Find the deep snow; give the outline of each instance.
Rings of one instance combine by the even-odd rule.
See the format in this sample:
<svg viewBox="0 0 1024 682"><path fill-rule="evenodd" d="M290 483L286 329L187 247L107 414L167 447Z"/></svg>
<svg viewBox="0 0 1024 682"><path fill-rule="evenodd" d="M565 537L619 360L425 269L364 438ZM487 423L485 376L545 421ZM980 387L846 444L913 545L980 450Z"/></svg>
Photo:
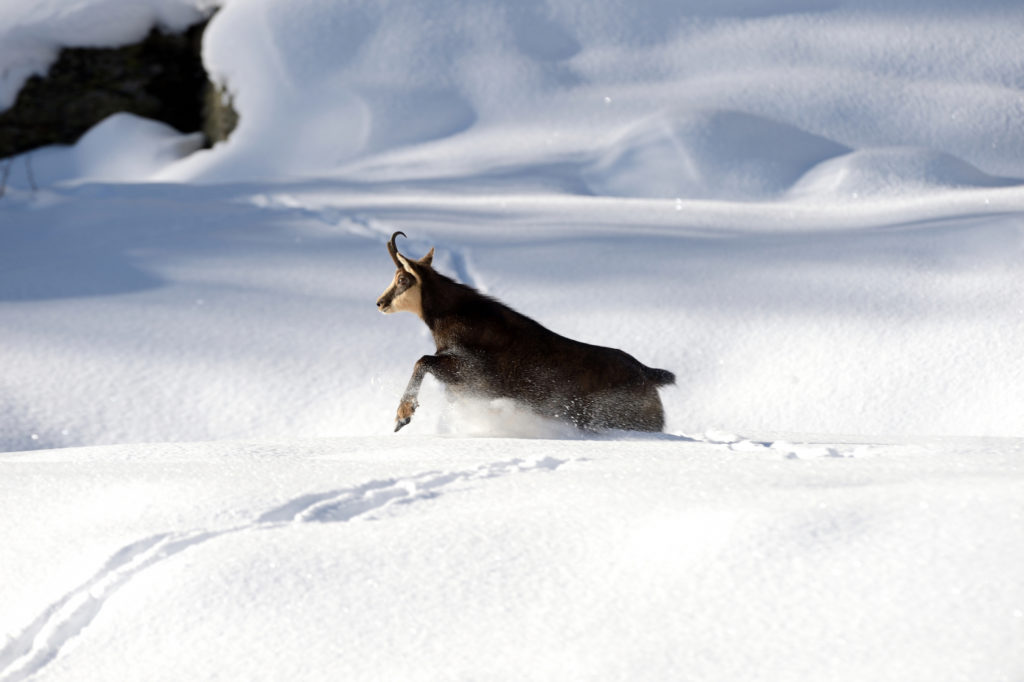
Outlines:
<svg viewBox="0 0 1024 682"><path fill-rule="evenodd" d="M125 114L101 122L74 146L45 148L11 160L0 218L0 503L7 523L0 535L0 679L377 679L1024 680L1024 274L1024 149L1020 33L1024 12L1016 2L843 1L411 2L229 0L210 24L203 56L214 77L232 90L242 123L229 142L197 152L198 138ZM381 316L372 305L393 274L383 243L398 228L410 256L437 247L436 266L570 337L625 349L647 364L675 371L680 385L664 390L666 435L585 437L502 405L449 404L436 383L426 383L415 420L392 435L393 413L414 361L433 347L423 323L409 315ZM153 21L180 28L209 6L180 0L16 1L0 6L0 107L64 45L114 44L139 38Z"/></svg>
<svg viewBox="0 0 1024 682"><path fill-rule="evenodd" d="M5 556L17 557L0 586L4 625L16 637L0 655L8 680L39 669L38 679L241 679L746 680L1016 680L1024 665L1024 592L1019 569L1024 557L1024 475L1020 440L806 445L659 440L545 441L402 436L307 441L120 446L21 453L4 458L3 516L20 520L5 532Z"/></svg>

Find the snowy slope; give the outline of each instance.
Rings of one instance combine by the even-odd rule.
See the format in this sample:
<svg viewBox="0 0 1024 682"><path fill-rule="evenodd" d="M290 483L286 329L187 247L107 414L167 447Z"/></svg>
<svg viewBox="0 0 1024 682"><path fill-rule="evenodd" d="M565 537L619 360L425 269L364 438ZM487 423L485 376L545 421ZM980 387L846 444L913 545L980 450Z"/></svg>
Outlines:
<svg viewBox="0 0 1024 682"><path fill-rule="evenodd" d="M1014 680L1024 668L1024 588L1018 570L1024 558L1024 471L1020 441L944 441L896 445L719 443L666 439L630 441L545 441L376 437L367 439L106 447L25 453L4 458L4 517L23 519L5 538L5 549L18 559L0 586L5 626L14 636L0 653L1 679L77 680L84 679L277 679L706 680Z"/></svg>
<svg viewBox="0 0 1024 682"><path fill-rule="evenodd" d="M413 237L404 248L417 257L436 245L439 269L482 288L566 336L625 349L647 364L676 371L680 384L662 391L670 431L700 432L714 428L856 434L1014 436L1024 432L1024 283L1021 232L1018 189L997 189L863 207L618 201L546 194L460 195L454 188L369 191L353 185L325 182L273 187L88 186L6 203L8 248L0 255L0 318L4 331L0 441L7 450L88 444L249 437L386 434L415 359L433 349L426 328L413 316L382 317L373 305L393 273L383 242L397 228ZM446 402L431 384L411 430L421 433L444 431Z"/></svg>
<svg viewBox="0 0 1024 682"><path fill-rule="evenodd" d="M339 679L1022 680L1024 653L1024 180L1019 2L834 1L585 1L229 0L208 27L203 56L214 77L232 91L242 124L228 142L196 152L197 138L126 114L107 118L72 147L51 147L11 160L0 214L0 510L9 521L0 533L0 679ZM412 257L436 247L436 266L572 338L621 348L680 379L663 393L667 434L588 437L500 404L450 404L435 381L425 383L415 421L392 435L394 411L415 359L433 349L424 325L411 315L380 316L373 305L394 271L383 244L399 228ZM180 28L209 8L199 0L13 0L0 6L0 107L64 45L114 44L139 38L153 21Z"/></svg>

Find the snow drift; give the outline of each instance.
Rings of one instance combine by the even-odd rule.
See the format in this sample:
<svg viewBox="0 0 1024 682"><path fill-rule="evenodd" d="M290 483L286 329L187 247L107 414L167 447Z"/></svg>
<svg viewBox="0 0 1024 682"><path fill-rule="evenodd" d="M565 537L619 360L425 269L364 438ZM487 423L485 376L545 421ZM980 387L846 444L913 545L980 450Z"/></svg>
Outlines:
<svg viewBox="0 0 1024 682"><path fill-rule="evenodd" d="M588 187L596 194L631 197L752 200L775 198L787 191L810 169L826 160L851 151L842 145L801 131L797 128L740 112L713 111L662 117L642 124L618 141L584 172Z"/></svg>

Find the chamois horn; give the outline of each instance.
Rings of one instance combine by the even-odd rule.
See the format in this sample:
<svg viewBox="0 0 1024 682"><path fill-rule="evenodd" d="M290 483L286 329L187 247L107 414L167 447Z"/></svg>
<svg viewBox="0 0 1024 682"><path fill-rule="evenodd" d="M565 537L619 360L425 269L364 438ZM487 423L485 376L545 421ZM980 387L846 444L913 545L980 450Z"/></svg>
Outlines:
<svg viewBox="0 0 1024 682"><path fill-rule="evenodd" d="M397 256L398 252L395 242L396 237L400 235L407 238L407 235L401 231L395 231L391 237L387 245L388 251L395 263L396 267L401 268L403 267Z"/></svg>

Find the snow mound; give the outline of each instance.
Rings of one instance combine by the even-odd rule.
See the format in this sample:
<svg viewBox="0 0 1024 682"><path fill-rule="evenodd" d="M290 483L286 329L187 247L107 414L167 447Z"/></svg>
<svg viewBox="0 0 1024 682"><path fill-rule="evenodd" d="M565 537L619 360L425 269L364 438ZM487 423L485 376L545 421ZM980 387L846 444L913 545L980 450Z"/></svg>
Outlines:
<svg viewBox="0 0 1024 682"><path fill-rule="evenodd" d="M204 136L200 133L183 134L167 124L127 113L116 113L99 122L89 130L73 145L51 145L16 157L9 180L12 187L23 189L34 183L44 186L93 182L145 182L169 164L187 156L202 146Z"/></svg>
<svg viewBox="0 0 1024 682"><path fill-rule="evenodd" d="M1007 187L1022 184L1023 180L989 175L963 159L935 150L912 147L865 148L856 150L788 124L741 111L713 110L655 116L629 129L581 170L584 183L593 194L640 198L669 198L747 201L820 197L827 199L871 196L888 197L951 189Z"/></svg>
<svg viewBox="0 0 1024 682"><path fill-rule="evenodd" d="M1003 187L1022 184L1023 180L989 175L967 162L952 155L932 150L913 148L882 148L855 151L823 162L812 169L793 186L791 197L819 196L825 198L879 196L896 196L951 189Z"/></svg>
<svg viewBox="0 0 1024 682"><path fill-rule="evenodd" d="M808 170L823 161L849 151L847 147L787 124L739 111L715 110L657 116L630 129L583 171L584 181L594 194L628 197L753 200L776 197L784 193Z"/></svg>
<svg viewBox="0 0 1024 682"><path fill-rule="evenodd" d="M86 132L72 148L72 155L76 168L73 176L78 180L97 182L136 182L145 180L172 162L187 156L201 147L204 136L200 133L183 134L167 124L126 113L119 113L108 117Z"/></svg>
<svg viewBox="0 0 1024 682"><path fill-rule="evenodd" d="M464 72L485 68L474 63L471 37L459 3L437 3L428 8L395 1L369 4L308 1L299 3L229 3L212 20L205 35L203 59L213 78L231 91L240 122L228 141L168 171L164 178L171 181L207 178L255 179L328 173L354 160L400 146L411 146L457 134L475 124L479 110ZM506 75L500 62L494 62L496 80ZM258 50L239 49L239 43L260 46Z"/></svg>

